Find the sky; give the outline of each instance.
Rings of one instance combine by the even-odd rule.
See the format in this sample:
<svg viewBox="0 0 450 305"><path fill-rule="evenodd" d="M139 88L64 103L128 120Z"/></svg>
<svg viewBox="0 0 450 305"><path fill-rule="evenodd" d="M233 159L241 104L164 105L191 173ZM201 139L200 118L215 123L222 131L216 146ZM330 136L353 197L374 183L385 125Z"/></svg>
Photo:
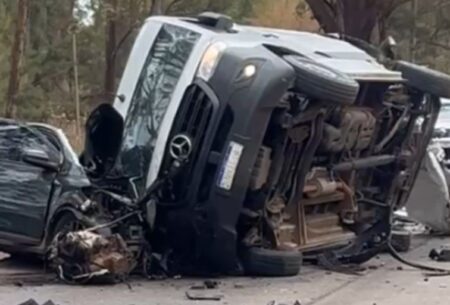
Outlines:
<svg viewBox="0 0 450 305"><path fill-rule="evenodd" d="M91 4L91 0L77 0L78 2L79 7L83 8L83 11L87 13L87 15L82 18L84 19L80 21L87 26L90 25L93 23L93 13L89 8Z"/></svg>

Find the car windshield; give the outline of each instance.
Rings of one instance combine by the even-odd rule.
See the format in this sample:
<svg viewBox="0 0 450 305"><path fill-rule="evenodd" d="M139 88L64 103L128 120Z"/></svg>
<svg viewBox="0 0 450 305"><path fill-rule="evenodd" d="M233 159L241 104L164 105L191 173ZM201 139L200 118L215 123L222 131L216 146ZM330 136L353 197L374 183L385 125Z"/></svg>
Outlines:
<svg viewBox="0 0 450 305"><path fill-rule="evenodd" d="M201 35L182 27L166 24L161 28L147 57L137 83L126 118L122 145L118 160L123 175L130 177L145 177L150 163L160 127L184 68L196 43Z"/></svg>

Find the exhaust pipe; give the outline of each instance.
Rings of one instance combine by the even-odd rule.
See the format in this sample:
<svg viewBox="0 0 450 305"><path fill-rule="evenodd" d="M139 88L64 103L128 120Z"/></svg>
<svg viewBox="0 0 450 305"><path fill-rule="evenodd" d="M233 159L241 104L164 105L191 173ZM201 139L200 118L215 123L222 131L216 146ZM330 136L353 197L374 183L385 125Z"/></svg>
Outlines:
<svg viewBox="0 0 450 305"><path fill-rule="evenodd" d="M345 171L359 170L369 168L387 165L393 163L397 160L397 157L393 155L378 155L380 156L375 156L348 161L337 164L332 167L332 170L340 172Z"/></svg>

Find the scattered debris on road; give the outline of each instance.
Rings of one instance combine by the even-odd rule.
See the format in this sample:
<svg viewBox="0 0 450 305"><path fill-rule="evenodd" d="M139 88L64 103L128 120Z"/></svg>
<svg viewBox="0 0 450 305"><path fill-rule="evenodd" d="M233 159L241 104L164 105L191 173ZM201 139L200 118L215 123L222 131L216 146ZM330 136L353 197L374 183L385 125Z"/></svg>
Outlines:
<svg viewBox="0 0 450 305"><path fill-rule="evenodd" d="M213 280L206 280L200 285L192 285L188 291L186 291L186 295L189 300L206 300L219 301L224 297L222 293L221 293L217 290L219 286L220 282Z"/></svg>
<svg viewBox="0 0 450 305"><path fill-rule="evenodd" d="M395 250L402 253L404 252L408 252L409 251L411 247L411 243L412 235L411 233L405 230L406 231L393 231L391 237L391 243Z"/></svg>
<svg viewBox="0 0 450 305"><path fill-rule="evenodd" d="M206 280L205 279L204 284L207 289L217 289L220 283L220 282L213 280Z"/></svg>
<svg viewBox="0 0 450 305"><path fill-rule="evenodd" d="M219 285L220 282L212 280L206 280L200 285L194 285L190 287L190 289L195 290L215 289L217 289Z"/></svg>
<svg viewBox="0 0 450 305"><path fill-rule="evenodd" d="M66 282L71 283L86 283L93 280L104 282L116 282L125 279L134 268L136 264L131 253L129 252L123 239L118 235L106 237L87 231L80 231L76 232L72 232L55 239L54 243L51 248L50 259L52 265L58 272L59 277Z"/></svg>
<svg viewBox="0 0 450 305"><path fill-rule="evenodd" d="M450 248L448 247L444 247L440 249L432 249L429 254L429 258L436 261L441 262L450 262Z"/></svg>
<svg viewBox="0 0 450 305"><path fill-rule="evenodd" d="M39 303L37 303L34 299L30 299L25 302L18 305L39 305ZM43 305L55 305L55 303L53 301L49 300L48 301L42 304Z"/></svg>
<svg viewBox="0 0 450 305"><path fill-rule="evenodd" d="M246 287L242 284L236 283L232 286L236 289L242 289Z"/></svg>
<svg viewBox="0 0 450 305"><path fill-rule="evenodd" d="M201 300L216 301L221 301L224 296L223 294L209 291L193 290L189 290L187 291L186 292L186 297L190 300L198 300L203 301Z"/></svg>
<svg viewBox="0 0 450 305"><path fill-rule="evenodd" d="M277 303L277 302L273 300L271 301L266 305L291 305L291 304L292 303ZM297 305L301 305L301 302L297 300L295 300L292 304L292 305Z"/></svg>
<svg viewBox="0 0 450 305"><path fill-rule="evenodd" d="M391 244L388 245L389 249L389 252L392 257L401 263L407 266L427 272L424 274L429 277L434 276L450 276L450 270L448 269L443 268L439 268L415 262L408 261L408 260L400 256L398 252L395 250ZM397 270L401 270L403 269L400 265L397 269Z"/></svg>

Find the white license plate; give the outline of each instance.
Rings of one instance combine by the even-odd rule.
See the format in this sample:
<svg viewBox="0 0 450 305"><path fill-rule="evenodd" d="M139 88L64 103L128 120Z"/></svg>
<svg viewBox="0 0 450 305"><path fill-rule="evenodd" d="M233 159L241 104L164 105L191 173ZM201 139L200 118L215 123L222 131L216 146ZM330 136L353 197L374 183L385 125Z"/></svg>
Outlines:
<svg viewBox="0 0 450 305"><path fill-rule="evenodd" d="M229 145L227 149L225 157L220 170L217 183L218 187L228 191L231 190L236 172L243 150L243 145L232 141Z"/></svg>

